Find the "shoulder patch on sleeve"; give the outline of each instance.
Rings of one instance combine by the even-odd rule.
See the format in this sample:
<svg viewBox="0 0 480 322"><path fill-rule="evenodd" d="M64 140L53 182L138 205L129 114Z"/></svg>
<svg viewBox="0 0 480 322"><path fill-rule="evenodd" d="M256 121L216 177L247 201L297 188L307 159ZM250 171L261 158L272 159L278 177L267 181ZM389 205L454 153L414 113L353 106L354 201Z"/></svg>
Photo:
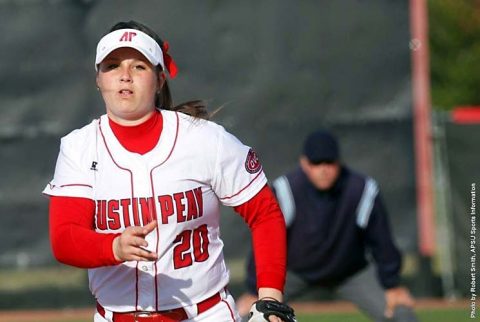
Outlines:
<svg viewBox="0 0 480 322"><path fill-rule="evenodd" d="M255 152L251 147L246 158L245 165L246 171L251 174L259 172L262 168L262 166Z"/></svg>

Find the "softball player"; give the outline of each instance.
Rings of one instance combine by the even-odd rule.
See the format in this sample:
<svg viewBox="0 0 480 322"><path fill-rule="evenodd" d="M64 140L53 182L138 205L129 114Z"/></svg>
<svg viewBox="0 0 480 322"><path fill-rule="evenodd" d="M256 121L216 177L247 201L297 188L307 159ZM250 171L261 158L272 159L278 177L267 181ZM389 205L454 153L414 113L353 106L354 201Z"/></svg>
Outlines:
<svg viewBox="0 0 480 322"><path fill-rule="evenodd" d="M89 286L97 302L94 322L165 321L240 321L234 301L227 288L229 273L224 260L219 228L220 204L233 207L251 228L257 263L259 296L281 301L285 276L285 226L281 212L269 187L261 165L253 149L244 145L220 126L205 119L206 110L200 101L192 101L173 107L165 72L174 77L177 72L175 62L168 53L168 45L146 26L130 20L116 24L98 43L95 64L97 85L105 103L106 114L63 137L53 179L43 191L50 196L50 226L52 251L59 262L88 269ZM274 314L269 317L269 321L283 321Z"/></svg>

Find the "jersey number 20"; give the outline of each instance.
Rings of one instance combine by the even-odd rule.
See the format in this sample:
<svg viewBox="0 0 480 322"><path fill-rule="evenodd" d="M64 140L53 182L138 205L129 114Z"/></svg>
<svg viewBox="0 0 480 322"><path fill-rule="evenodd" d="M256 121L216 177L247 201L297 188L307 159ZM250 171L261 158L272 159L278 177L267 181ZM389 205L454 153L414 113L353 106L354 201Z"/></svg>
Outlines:
<svg viewBox="0 0 480 322"><path fill-rule="evenodd" d="M204 224L193 230L186 230L180 233L176 238L173 243L180 243L173 248L174 256L173 260L175 269L183 268L192 265L193 261L198 262L203 262L209 258L208 247L209 243L208 236L208 230L207 225Z"/></svg>

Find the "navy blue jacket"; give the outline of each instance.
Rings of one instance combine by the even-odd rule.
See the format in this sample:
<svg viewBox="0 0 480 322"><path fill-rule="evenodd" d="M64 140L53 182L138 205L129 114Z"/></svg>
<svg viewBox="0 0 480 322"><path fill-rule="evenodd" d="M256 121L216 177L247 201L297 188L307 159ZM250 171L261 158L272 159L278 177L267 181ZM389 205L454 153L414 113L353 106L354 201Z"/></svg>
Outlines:
<svg viewBox="0 0 480 322"><path fill-rule="evenodd" d="M371 255L376 264L379 281L385 289L398 286L401 263L401 256L392 239L387 213L379 193L378 185L373 179L354 172L346 167L342 167L339 177L333 187L327 191L320 191L314 187L300 168L293 171L275 180L272 186L284 214L287 226L287 269L302 277L306 282L327 287L334 287L350 276L365 268ZM253 257L250 255L247 272L247 287L250 292L256 293L256 283Z"/></svg>

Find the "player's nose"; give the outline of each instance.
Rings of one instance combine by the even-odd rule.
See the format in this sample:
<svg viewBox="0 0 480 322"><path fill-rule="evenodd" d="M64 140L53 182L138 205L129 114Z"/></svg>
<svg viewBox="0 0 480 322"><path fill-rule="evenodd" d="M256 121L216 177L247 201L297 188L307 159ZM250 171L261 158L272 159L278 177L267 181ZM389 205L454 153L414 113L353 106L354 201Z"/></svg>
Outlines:
<svg viewBox="0 0 480 322"><path fill-rule="evenodd" d="M131 76L129 68L121 68L120 81L123 82L131 82L132 79Z"/></svg>

